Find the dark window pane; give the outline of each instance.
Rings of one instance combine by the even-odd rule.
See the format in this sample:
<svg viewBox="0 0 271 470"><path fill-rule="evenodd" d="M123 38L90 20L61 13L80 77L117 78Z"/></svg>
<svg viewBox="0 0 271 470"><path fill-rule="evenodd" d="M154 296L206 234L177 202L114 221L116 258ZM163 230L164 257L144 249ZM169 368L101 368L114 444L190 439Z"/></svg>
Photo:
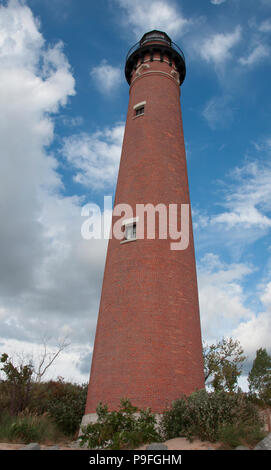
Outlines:
<svg viewBox="0 0 271 470"><path fill-rule="evenodd" d="M144 107L144 106L137 109L136 110L136 115L139 115L144 114Z"/></svg>

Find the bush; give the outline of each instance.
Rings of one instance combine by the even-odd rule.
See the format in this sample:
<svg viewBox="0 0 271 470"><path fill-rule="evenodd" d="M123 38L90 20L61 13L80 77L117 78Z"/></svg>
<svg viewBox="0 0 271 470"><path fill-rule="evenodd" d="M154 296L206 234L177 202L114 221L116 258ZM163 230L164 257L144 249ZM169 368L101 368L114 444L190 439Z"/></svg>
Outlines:
<svg viewBox="0 0 271 470"><path fill-rule="evenodd" d="M27 411L16 416L13 416L6 412L1 414L0 423L0 440L21 442L26 444L32 442L55 441L63 437L60 433L56 425L52 422L48 416L39 416L28 414Z"/></svg>
<svg viewBox="0 0 271 470"><path fill-rule="evenodd" d="M27 417L27 418L18 419L12 423L9 429L9 437L11 441L15 440L20 442L20 441L26 444L32 442L39 442L43 439L45 430L43 424L39 422L35 419Z"/></svg>
<svg viewBox="0 0 271 470"><path fill-rule="evenodd" d="M58 379L60 381L51 383L52 387L47 397L47 409L49 414L56 423L61 431L67 436L72 436L79 429L83 415L84 415L85 406L87 390L87 385L80 385L68 383L64 383L62 379Z"/></svg>
<svg viewBox="0 0 271 470"><path fill-rule="evenodd" d="M6 381L1 381L0 398L1 405L9 409L10 413L17 414L25 409L29 405L31 398L31 392L33 368L31 363L25 365L21 364L19 366L15 366L12 361L6 353L3 353L0 358L1 369L6 375ZM2 396L4 393L4 401Z"/></svg>
<svg viewBox="0 0 271 470"><path fill-rule="evenodd" d="M95 449L116 449L114 450L134 448L144 443L155 441L161 441L161 437L156 429L155 415L149 410L140 410L132 405L129 400L122 399L119 411L115 411L109 412L107 405L99 404L96 410L98 417L97 422L89 424L82 429L82 434L79 438L81 441L81 446L87 443L88 448Z"/></svg>
<svg viewBox="0 0 271 470"><path fill-rule="evenodd" d="M261 426L256 424L255 425L249 424L251 425L246 425L239 424L238 427L234 425L227 425L221 428L219 435L219 441L226 445L226 447L234 448L240 445L245 445L253 447L260 441L264 438L265 434L262 429Z"/></svg>
<svg viewBox="0 0 271 470"><path fill-rule="evenodd" d="M37 383L27 381L27 387L21 387L21 382L18 384L9 380L5 381L0 381L0 412L5 410L7 414L13 416L20 414L26 410L31 415L43 416L46 412L58 426L59 430L67 436L73 436L79 429L84 412L87 392L87 385L81 385L70 383L66 383L61 377L57 381L53 381ZM26 395L25 391L32 391ZM15 368L12 366L12 374ZM15 369L17 379L17 368L16 371ZM27 399L22 400L22 397Z"/></svg>
<svg viewBox="0 0 271 470"><path fill-rule="evenodd" d="M180 436L188 438L196 437L213 442L224 439L228 443L229 429L234 430L235 440L237 442L236 436L238 431L239 435L238 439L243 438L244 428L249 435L249 433L259 435L261 424L260 418L257 409L242 392L228 393L224 391L209 393L203 389L194 393L188 397L184 397L174 402L171 409L165 413L161 421L161 431L165 439L169 439Z"/></svg>

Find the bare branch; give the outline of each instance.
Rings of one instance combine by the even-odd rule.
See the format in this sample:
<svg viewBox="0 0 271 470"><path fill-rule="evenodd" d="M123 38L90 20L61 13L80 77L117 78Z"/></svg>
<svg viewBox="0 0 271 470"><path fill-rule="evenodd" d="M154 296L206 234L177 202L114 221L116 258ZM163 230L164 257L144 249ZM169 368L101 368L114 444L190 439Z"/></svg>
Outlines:
<svg viewBox="0 0 271 470"><path fill-rule="evenodd" d="M43 352L38 366L35 370L34 368L34 373L36 377L36 382L40 382L45 374L60 354L64 350L69 346L70 346L70 342L68 342L68 337L66 337L58 344L57 349L55 352L50 354L48 351L47 344L48 338L43 337Z"/></svg>

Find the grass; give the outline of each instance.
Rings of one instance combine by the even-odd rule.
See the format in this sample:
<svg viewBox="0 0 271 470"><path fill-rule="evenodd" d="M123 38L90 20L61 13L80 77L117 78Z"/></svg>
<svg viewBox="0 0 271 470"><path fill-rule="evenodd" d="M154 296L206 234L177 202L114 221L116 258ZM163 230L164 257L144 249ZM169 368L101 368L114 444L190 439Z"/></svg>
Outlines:
<svg viewBox="0 0 271 470"><path fill-rule="evenodd" d="M3 412L0 418L0 441L5 442L13 442L27 444L31 442L35 442L47 444L55 442L66 441L67 437L60 431L55 423L45 414L41 416L30 414L26 412L17 416L13 416L6 412Z"/></svg>

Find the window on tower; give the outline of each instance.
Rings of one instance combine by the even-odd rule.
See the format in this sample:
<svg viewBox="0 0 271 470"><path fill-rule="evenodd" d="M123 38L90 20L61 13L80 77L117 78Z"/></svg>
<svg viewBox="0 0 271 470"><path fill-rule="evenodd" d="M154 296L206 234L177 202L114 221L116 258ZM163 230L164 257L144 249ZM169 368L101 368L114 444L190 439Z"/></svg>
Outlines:
<svg viewBox="0 0 271 470"><path fill-rule="evenodd" d="M127 224L125 227L125 239L128 240L135 240L136 238L136 223L132 223L134 224Z"/></svg>
<svg viewBox="0 0 271 470"><path fill-rule="evenodd" d="M137 109L136 110L136 116L144 114L144 106L141 107Z"/></svg>
<svg viewBox="0 0 271 470"><path fill-rule="evenodd" d="M142 102L138 103L133 107L134 111L134 117L135 117L139 116L144 115L145 109L146 100Z"/></svg>
<svg viewBox="0 0 271 470"><path fill-rule="evenodd" d="M127 219L122 223L124 235L124 239L119 243L124 243L132 241L135 241L137 236L137 224L138 218L136 217L137 218Z"/></svg>

